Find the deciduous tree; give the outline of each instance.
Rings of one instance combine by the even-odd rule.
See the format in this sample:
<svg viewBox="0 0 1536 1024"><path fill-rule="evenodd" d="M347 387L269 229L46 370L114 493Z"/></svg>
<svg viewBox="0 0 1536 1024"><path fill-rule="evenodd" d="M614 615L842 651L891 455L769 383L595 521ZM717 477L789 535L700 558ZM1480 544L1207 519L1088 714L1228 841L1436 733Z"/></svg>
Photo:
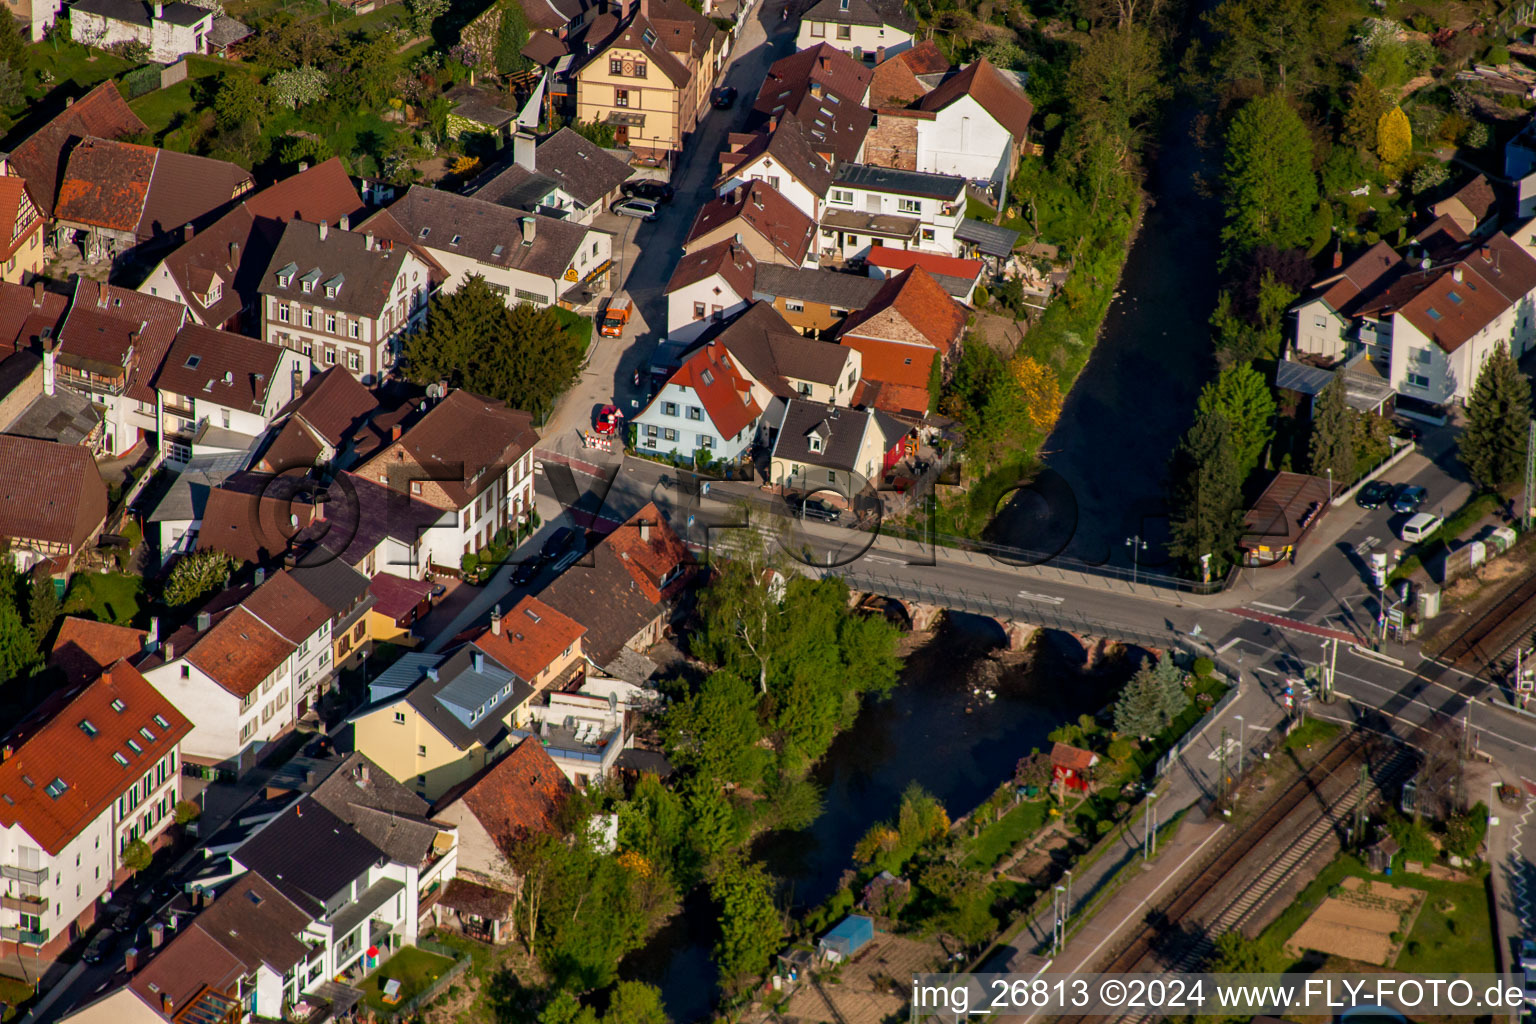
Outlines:
<svg viewBox="0 0 1536 1024"><path fill-rule="evenodd" d="M1062 400L1058 375L1049 366L1027 354L1022 354L1014 359L1012 369L1024 397L1032 426L1043 432L1047 432L1053 428L1060 415Z"/></svg>
<svg viewBox="0 0 1536 1024"><path fill-rule="evenodd" d="M179 559L169 575L164 589L163 598L166 604L172 607L187 605L212 592L222 585L234 568L234 560L228 553L214 549L201 549Z"/></svg>
<svg viewBox="0 0 1536 1024"><path fill-rule="evenodd" d="M1490 490L1523 479L1532 406L1530 381L1520 370L1503 342L1499 342L1482 366L1467 405L1467 423L1459 439L1459 455L1474 483Z"/></svg>
<svg viewBox="0 0 1536 1024"><path fill-rule="evenodd" d="M278 72L271 77L270 84L271 93L278 103L293 109L313 103L325 98L327 94L328 76L316 67L306 64L298 67Z"/></svg>
<svg viewBox="0 0 1536 1024"><path fill-rule="evenodd" d="M720 866L710 881L710 895L717 908L720 936L715 946L714 956L723 990L733 995L751 987L767 968L771 957L778 950L783 939L783 925L773 899L771 880L760 865L740 859L733 859Z"/></svg>
<svg viewBox="0 0 1536 1024"><path fill-rule="evenodd" d="M267 114L271 97L267 89L253 74L231 71L221 75L213 101L216 123L222 130L231 130L250 125L259 125Z"/></svg>
<svg viewBox="0 0 1536 1024"><path fill-rule="evenodd" d="M405 0L410 19L411 31L415 37L429 36L433 23L449 10L449 0Z"/></svg>
<svg viewBox="0 0 1536 1024"><path fill-rule="evenodd" d="M1377 125L1376 138L1377 153L1385 168L1394 173L1411 151L1413 146L1411 125L1407 116L1400 107L1394 106L1382 113Z"/></svg>

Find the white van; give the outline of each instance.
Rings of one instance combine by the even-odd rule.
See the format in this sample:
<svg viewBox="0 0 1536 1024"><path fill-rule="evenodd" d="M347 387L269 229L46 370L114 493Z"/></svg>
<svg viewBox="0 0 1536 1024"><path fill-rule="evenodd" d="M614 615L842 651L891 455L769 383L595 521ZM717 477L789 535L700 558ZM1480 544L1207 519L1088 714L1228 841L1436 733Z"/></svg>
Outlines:
<svg viewBox="0 0 1536 1024"><path fill-rule="evenodd" d="M1443 522L1440 517L1430 513L1421 512L1414 515L1405 522L1401 528L1399 536L1404 541L1410 543L1416 543L1420 542L1439 529Z"/></svg>

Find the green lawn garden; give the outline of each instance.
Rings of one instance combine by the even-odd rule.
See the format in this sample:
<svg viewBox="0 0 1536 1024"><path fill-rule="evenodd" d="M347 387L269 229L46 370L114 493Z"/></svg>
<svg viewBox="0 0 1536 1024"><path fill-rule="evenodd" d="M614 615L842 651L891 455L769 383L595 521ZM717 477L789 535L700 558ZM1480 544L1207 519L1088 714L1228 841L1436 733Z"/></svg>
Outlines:
<svg viewBox="0 0 1536 1024"><path fill-rule="evenodd" d="M1049 800L1034 800L1021 803L1011 809L999 820L986 826L971 844L963 865L968 869L981 870L990 869L1019 843L1039 829L1044 822L1050 805Z"/></svg>
<svg viewBox="0 0 1536 1024"><path fill-rule="evenodd" d="M144 591L142 578L121 573L96 574L76 573L72 579L64 600L64 613L74 615L79 615L105 622L142 627L148 623L138 621L148 613L150 598Z"/></svg>
<svg viewBox="0 0 1536 1024"><path fill-rule="evenodd" d="M454 965L454 961L447 957L412 946L406 946L398 951L359 986L364 995L363 1001L377 1013L390 1013L425 990ZM388 981L398 979L401 983L399 1002L387 1005L383 1000L383 989Z"/></svg>

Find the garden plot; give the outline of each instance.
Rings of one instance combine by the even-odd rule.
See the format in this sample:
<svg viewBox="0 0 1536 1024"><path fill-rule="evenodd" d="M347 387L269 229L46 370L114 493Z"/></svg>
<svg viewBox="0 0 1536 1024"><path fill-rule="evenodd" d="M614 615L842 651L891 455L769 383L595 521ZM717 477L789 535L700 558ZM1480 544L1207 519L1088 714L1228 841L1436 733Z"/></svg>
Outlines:
<svg viewBox="0 0 1536 1024"><path fill-rule="evenodd" d="M1351 877L1344 880L1296 931L1286 944L1288 954L1299 955L1305 949L1381 966L1391 966L1425 896L1424 891Z"/></svg>

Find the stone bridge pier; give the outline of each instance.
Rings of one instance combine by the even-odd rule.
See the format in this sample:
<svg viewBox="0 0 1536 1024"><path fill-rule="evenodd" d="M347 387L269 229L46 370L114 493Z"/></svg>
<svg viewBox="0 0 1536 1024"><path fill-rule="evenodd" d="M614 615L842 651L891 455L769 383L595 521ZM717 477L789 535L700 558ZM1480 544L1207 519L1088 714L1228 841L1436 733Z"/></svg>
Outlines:
<svg viewBox="0 0 1536 1024"><path fill-rule="evenodd" d="M892 598L905 609L914 632L929 632L935 627L942 614L948 610L944 606L925 602ZM1007 650L1022 650L1040 629L1037 625L1016 620L993 617L1004 633Z"/></svg>

